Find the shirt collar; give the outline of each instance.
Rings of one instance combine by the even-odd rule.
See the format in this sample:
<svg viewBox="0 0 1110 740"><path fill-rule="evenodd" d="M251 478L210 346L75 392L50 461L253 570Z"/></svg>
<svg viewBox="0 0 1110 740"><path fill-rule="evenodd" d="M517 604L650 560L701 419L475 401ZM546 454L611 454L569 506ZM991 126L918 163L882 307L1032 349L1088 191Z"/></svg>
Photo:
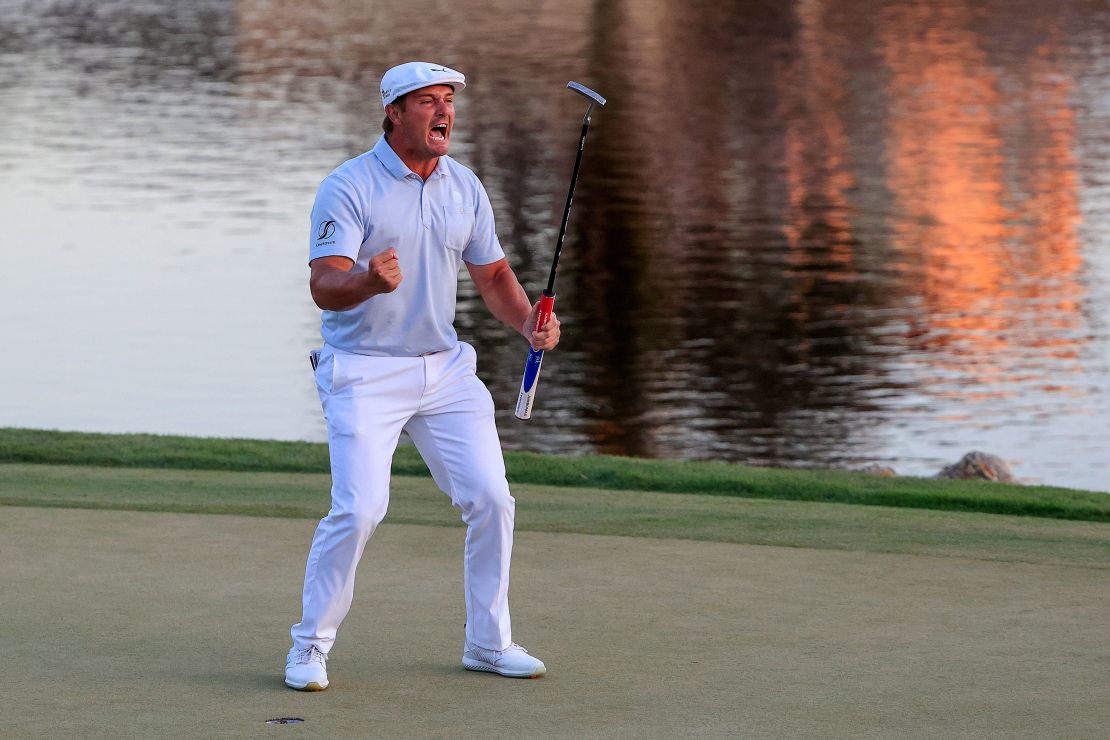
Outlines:
<svg viewBox="0 0 1110 740"><path fill-rule="evenodd" d="M409 175L414 174L404 163L388 143L386 136L383 133L371 151L386 169L397 179L403 179ZM446 167L441 161L446 158L440 156L440 160L432 174L433 178L446 176Z"/></svg>

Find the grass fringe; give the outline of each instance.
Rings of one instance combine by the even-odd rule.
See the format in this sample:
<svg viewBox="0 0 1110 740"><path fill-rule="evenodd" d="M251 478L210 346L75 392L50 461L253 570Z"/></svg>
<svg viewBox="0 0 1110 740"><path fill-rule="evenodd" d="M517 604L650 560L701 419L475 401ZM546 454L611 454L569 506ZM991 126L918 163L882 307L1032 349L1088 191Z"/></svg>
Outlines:
<svg viewBox="0 0 1110 740"><path fill-rule="evenodd" d="M1110 522L1110 495L1044 486L1019 486L981 481L952 481L907 477L886 478L844 471L761 468L727 463L638 459L607 456L561 457L509 451L505 456L509 482L597 489L711 495L976 512L1102 522ZM329 473L327 446L322 443L131 434L107 434L0 428L0 463L11 463L248 472ZM406 476L429 476L428 470L413 447L402 446L393 459L393 474Z"/></svg>

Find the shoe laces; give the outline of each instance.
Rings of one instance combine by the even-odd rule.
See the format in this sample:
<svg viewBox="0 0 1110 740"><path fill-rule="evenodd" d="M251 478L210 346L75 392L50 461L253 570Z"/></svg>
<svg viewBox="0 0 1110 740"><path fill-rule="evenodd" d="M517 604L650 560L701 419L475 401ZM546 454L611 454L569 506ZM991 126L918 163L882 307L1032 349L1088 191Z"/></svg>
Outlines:
<svg viewBox="0 0 1110 740"><path fill-rule="evenodd" d="M325 666L327 658L327 656L313 644L308 648L300 650L296 654L294 662L298 664L306 664L315 662Z"/></svg>
<svg viewBox="0 0 1110 740"><path fill-rule="evenodd" d="M497 662L504 656L512 652L520 652L528 655L527 650L517 643L511 643L508 647L503 650L495 650L483 648L475 646L468 648L480 657L490 662Z"/></svg>

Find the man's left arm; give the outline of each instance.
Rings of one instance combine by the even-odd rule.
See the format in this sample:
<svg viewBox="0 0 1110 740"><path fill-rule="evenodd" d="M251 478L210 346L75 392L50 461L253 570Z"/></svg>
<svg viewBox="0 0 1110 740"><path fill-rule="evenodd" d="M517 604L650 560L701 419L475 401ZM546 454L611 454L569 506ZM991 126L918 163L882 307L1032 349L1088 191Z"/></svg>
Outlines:
<svg viewBox="0 0 1110 740"><path fill-rule="evenodd" d="M466 263L468 271L487 307L496 318L523 336L535 350L551 350L560 342L560 322L553 312L549 321L539 330L535 329L538 304L531 305L526 294L506 259L502 258L492 263L481 265Z"/></svg>

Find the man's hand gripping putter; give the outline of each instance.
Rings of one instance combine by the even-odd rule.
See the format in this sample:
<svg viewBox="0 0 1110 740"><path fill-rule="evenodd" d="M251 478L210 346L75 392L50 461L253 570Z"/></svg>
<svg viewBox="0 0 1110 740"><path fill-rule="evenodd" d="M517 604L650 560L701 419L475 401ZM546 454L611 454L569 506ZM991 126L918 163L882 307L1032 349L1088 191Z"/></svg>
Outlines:
<svg viewBox="0 0 1110 740"><path fill-rule="evenodd" d="M591 100L583 120L580 139L563 216L557 240L548 282L540 298L536 324L537 328L544 326L550 318L553 308L555 296L555 283L559 259L567 227L575 189L578 178L593 106L605 106L606 100L601 95L572 80L567 87ZM514 415L519 419L526 420L530 418L538 383L544 350L530 349Z"/></svg>

